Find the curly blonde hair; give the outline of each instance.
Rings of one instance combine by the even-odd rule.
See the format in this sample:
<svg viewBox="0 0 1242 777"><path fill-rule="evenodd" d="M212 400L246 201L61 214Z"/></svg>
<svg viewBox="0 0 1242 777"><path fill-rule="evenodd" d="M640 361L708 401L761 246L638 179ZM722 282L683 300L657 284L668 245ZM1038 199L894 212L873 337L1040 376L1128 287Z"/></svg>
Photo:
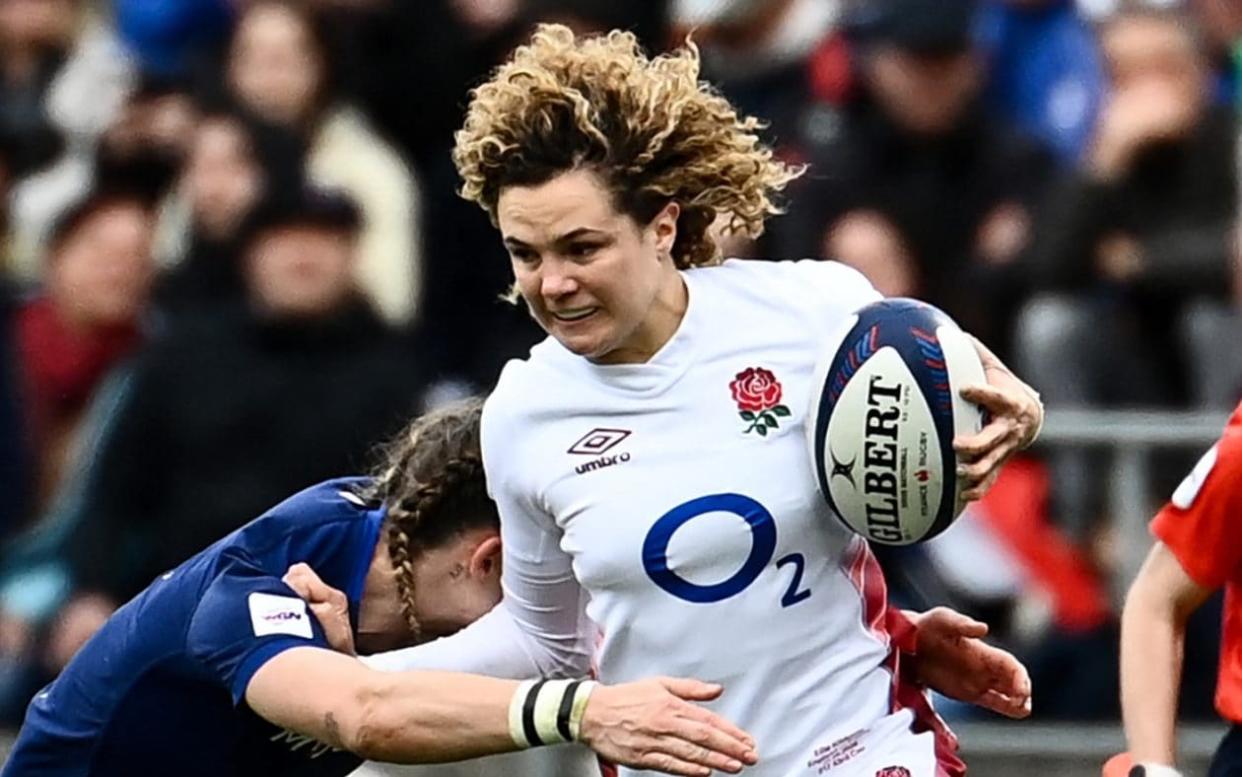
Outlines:
<svg viewBox="0 0 1242 777"><path fill-rule="evenodd" d="M740 115L728 101L699 80L700 58L693 42L672 53L648 59L632 33L619 31L578 39L567 26L543 24L486 83L474 89L463 128L457 132L453 158L463 182L461 196L482 206L496 223L497 202L504 187L539 185L566 171L585 168L597 172L613 195L615 207L645 226L672 200L682 208L672 257L679 268L712 264L720 259L710 227L720 217L723 234L761 235L766 217L781 212L774 196L803 171L779 161L758 137L759 119Z"/></svg>

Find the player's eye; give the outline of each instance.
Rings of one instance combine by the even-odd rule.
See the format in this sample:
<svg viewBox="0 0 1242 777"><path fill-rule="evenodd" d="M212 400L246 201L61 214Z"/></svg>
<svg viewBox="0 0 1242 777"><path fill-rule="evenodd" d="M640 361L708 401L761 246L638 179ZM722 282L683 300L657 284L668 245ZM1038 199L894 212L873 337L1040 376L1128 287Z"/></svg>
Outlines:
<svg viewBox="0 0 1242 777"><path fill-rule="evenodd" d="M528 248L517 247L509 248L509 253L512 259L520 264L529 265L535 264L538 260L538 254L534 251Z"/></svg>
<svg viewBox="0 0 1242 777"><path fill-rule="evenodd" d="M598 243L576 243L571 245L568 252L571 257L578 258L588 258L597 252L603 246Z"/></svg>

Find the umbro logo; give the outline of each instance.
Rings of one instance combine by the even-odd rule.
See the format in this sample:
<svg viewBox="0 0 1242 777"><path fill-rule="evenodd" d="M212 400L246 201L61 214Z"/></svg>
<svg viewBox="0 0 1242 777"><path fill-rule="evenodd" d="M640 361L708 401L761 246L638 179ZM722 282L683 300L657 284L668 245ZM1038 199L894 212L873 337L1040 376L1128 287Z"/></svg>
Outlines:
<svg viewBox="0 0 1242 777"><path fill-rule="evenodd" d="M608 428L595 428L582 437L567 450L568 454L595 456L601 455L614 447L630 436L631 432L627 430Z"/></svg>
<svg viewBox="0 0 1242 777"><path fill-rule="evenodd" d="M629 437L631 433L629 430L606 428L595 428L582 437L567 450L568 454L597 456L598 457L575 467L575 472L580 475L630 461L632 455L627 452L610 455L603 455Z"/></svg>

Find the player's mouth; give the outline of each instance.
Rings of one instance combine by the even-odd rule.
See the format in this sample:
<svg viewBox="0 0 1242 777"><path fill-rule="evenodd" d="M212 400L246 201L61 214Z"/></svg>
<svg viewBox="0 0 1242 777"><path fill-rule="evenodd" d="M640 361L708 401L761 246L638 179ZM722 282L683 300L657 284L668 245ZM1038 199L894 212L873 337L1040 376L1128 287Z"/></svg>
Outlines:
<svg viewBox="0 0 1242 777"><path fill-rule="evenodd" d="M587 307L583 308L577 308L560 311L550 311L550 315L557 321L563 323L576 323L584 320L588 318L598 311L598 307Z"/></svg>

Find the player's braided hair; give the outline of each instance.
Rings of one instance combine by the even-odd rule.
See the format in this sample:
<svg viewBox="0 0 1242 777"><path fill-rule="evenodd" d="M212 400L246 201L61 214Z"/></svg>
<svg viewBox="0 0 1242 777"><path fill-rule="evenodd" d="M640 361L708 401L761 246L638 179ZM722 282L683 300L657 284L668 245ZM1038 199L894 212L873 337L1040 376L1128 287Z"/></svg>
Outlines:
<svg viewBox="0 0 1242 777"><path fill-rule="evenodd" d="M480 424L482 399L473 398L449 405L421 416L383 447L381 460L362 496L388 507L385 527L389 556L394 569L404 614L414 638L420 634L414 603L414 563L423 551L440 546L461 533L474 528L499 528L498 512L486 491L480 449Z"/></svg>
<svg viewBox="0 0 1242 777"><path fill-rule="evenodd" d="M718 262L718 249L709 227L721 216L724 232L758 236L768 215L779 212L774 196L803 171L777 160L756 134L761 125L755 117L740 116L728 101L699 80L700 56L692 41L676 52L648 59L632 33L619 31L579 39L565 26L544 24L486 83L474 89L463 128L457 132L453 159L463 180L462 197L480 204L496 222L497 203L503 187L539 185L566 171L586 168L599 174L613 195L615 207L645 226L672 200L682 208L672 257L679 269Z"/></svg>

